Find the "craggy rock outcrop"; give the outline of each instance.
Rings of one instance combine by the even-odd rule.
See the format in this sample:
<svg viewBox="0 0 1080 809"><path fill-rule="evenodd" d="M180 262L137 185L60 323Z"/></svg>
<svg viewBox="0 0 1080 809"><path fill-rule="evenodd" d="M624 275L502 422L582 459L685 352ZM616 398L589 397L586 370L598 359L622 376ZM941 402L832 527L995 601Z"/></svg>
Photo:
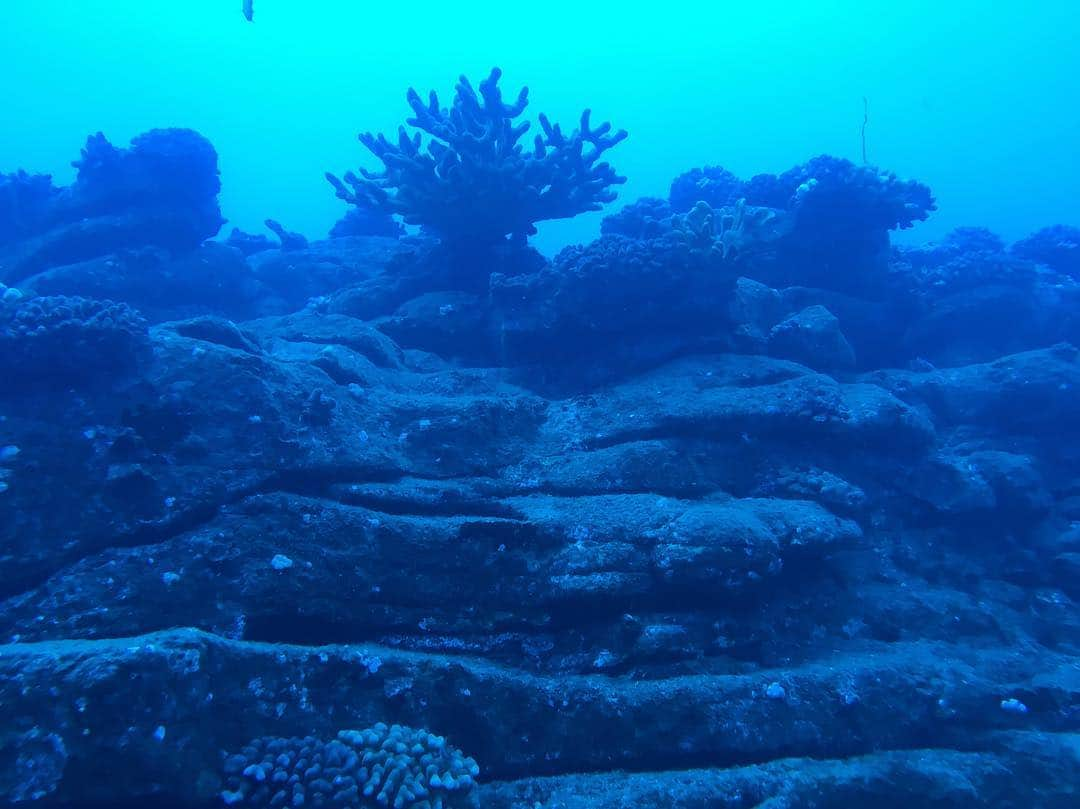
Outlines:
<svg viewBox="0 0 1080 809"><path fill-rule="evenodd" d="M701 790L708 782L740 784L757 774L760 793L806 790L820 780L837 781L825 794L865 796L856 782L868 769L874 795L890 781L905 781L937 759L928 784L906 783L913 798L936 788L952 794L950 805L1016 794L1015 783L993 772L1014 761L1022 772L1040 773L1050 804L1064 806L1076 782L1075 738L1053 714L1075 704L1075 684L1068 685L1070 661L1058 655L981 652L959 660L949 648L934 644L864 644L861 652L826 657L810 665L721 674L700 674L639 681L603 675L540 677L463 656L403 652L363 644L311 647L239 642L185 629L131 639L19 645L0 658L5 738L0 750L8 772L24 775L23 794L71 799L67 783L83 783L79 799L106 801L118 794L148 794L174 782L173 795L193 805L211 805L224 781L220 750L238 749L252 733L277 736L306 730L330 737L341 722L372 722L385 713L439 724L454 743L468 749L489 779L505 782L487 787L485 806L516 806L521 794L540 800L560 790L587 790L601 806L628 790L682 783L684 789ZM997 707L1003 695L1021 695L1039 715L1020 718ZM47 692L58 682L71 683L59 701ZM794 753L826 761L799 766ZM707 763L732 768L713 772L691 769ZM603 776L609 770L640 771L639 776ZM115 778L93 777L107 765ZM950 751L950 741L977 750ZM973 794L985 781L992 792ZM494 703L514 710L491 711Z"/></svg>
<svg viewBox="0 0 1080 809"><path fill-rule="evenodd" d="M341 806L370 806L380 792L405 806L574 807L1075 805L1080 773L1080 419L1076 280L1042 237L1010 251L989 232L964 228L936 246L890 250L887 233L930 212L929 191L875 170L821 158L783 175L741 181L716 168L690 172L674 184L671 201L648 200L608 219L596 243L566 249L553 260L507 242L463 277L429 235L369 234L273 245L238 234L230 244L202 243L206 229L169 231L184 243L145 243L40 262L0 287L0 803L49 807L274 805L336 795ZM0 250L24 258L69 225L48 219L70 192L24 174L0 181ZM124 152L94 141L86 171L133 184L159 163L136 158L155 138ZM208 209L192 203L183 222L210 221Z"/></svg>
<svg viewBox="0 0 1080 809"><path fill-rule="evenodd" d="M404 352L362 320L310 313L243 324L201 319L154 328L151 363L122 399L53 400L53 411L7 399L6 436L20 451L6 461L5 507L20 517L5 526L2 680L23 695L63 688L61 700L4 696L5 755L36 779L12 787L64 799L85 788L79 762L140 761L124 779L96 784L102 798L162 791L196 803L223 788L218 749L236 749L248 736L326 734L384 719L437 729L478 759L490 779L563 777L488 788L492 805L565 789L618 791L640 782L604 781L604 770L695 769L686 788L761 772L763 794L782 789L774 768L798 767L800 777L842 793L865 767L883 781L906 779L925 765L905 751L932 743L955 765L953 780L1018 760L1000 732L1058 735L1076 730L1075 638L1080 625L1060 573L1078 546L1062 539L1053 570L1031 559L1055 525L1080 516L1051 494L1071 487L1069 386L1080 383L1076 351L1058 348L949 372L881 372L845 384L791 362L744 355L691 356L580 397L552 400L507 385L498 372L460 369ZM210 707L211 692L251 718L240 726ZM782 759L834 759L829 775ZM143 697L119 686L135 673L148 685ZM1025 765L1050 774L1062 765L1042 759ZM998 556L974 554L972 533ZM1021 715L998 706L1011 698L1025 706Z"/></svg>
<svg viewBox="0 0 1080 809"><path fill-rule="evenodd" d="M840 329L838 320L826 307L818 305L804 309L773 327L769 334L768 345L771 354L793 360L823 371L843 372L855 368L855 358L853 350Z"/></svg>

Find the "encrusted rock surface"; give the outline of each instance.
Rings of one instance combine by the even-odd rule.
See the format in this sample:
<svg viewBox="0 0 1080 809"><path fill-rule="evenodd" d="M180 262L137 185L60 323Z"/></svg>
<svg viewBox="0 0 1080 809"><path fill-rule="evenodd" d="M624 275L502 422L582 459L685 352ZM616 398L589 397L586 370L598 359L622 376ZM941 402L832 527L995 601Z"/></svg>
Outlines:
<svg viewBox="0 0 1080 809"><path fill-rule="evenodd" d="M1058 253L1006 247L980 230L963 231L936 248L888 250L888 229L930 209L925 188L824 158L781 177L740 181L717 168L688 174L673 198L626 209L598 241L547 261L525 248L493 250L462 287L426 237L351 236L272 249L100 242L77 262L39 263L0 290L4 376L0 416L0 801L51 806L220 805L259 773L226 772L229 751L324 743L343 731L399 724L475 758L480 774L468 800L487 807L1075 806L1080 775L1080 431L1077 284ZM823 264L829 238L846 228L841 243L873 259L864 276L849 278L858 255ZM445 782L413 767L403 797ZM8 236L4 255L20 255L38 235ZM877 218L845 218L848 207L869 199ZM757 195L753 210L725 196L737 188ZM942 313L966 312L950 334Z"/></svg>

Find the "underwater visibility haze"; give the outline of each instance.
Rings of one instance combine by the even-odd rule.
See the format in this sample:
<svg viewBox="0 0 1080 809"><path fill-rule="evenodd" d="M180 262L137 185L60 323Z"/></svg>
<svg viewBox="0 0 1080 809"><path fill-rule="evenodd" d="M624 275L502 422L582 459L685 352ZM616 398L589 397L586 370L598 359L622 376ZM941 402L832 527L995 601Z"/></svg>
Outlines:
<svg viewBox="0 0 1080 809"><path fill-rule="evenodd" d="M660 4L387 4L282 0L5 2L0 15L0 783L2 807L352 807L535 809L1072 806L1080 804L1080 123L1080 16L1068 2Z"/></svg>
<svg viewBox="0 0 1080 809"><path fill-rule="evenodd" d="M240 0L187 0L184 4L130 0L42 3L35 0L5 0L0 28L0 154L10 156L3 167L48 172L65 184L75 177L70 164L88 134L100 131L121 145L147 129L174 125L195 128L212 142L220 155L225 217L247 231L259 230L268 214L311 236L325 233L342 211L321 176L363 160L354 135L364 130L394 133L402 120L404 89L451 91L457 75L481 76L498 64L514 87L530 86L534 110L570 124L584 105L633 134L616 161L628 181L622 200L665 195L673 176L693 166L720 164L741 176L779 172L823 152L861 162L860 130L868 101L867 152L870 162L930 184L941 204L938 213L915 231L915 240L939 239L956 226L982 225L1014 241L1054 220L1077 221L1080 203L1070 190L1080 185L1078 88L1080 23L1074 3L1063 0L1016 2L839 0L764 3L688 2L676 8L553 0L540 6L480 0L452 8L425 1L406 5L341 0L257 0L252 24L243 19ZM551 225L539 243L548 252L596 237L598 215Z"/></svg>

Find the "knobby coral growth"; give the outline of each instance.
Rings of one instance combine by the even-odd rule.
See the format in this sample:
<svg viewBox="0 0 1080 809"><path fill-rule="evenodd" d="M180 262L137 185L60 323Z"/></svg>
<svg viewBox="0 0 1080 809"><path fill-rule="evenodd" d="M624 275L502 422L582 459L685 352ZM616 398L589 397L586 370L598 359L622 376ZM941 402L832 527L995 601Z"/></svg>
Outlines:
<svg viewBox="0 0 1080 809"><path fill-rule="evenodd" d="M189 253L217 234L224 222L217 199L221 188L216 150L203 136L189 129L153 129L134 138L128 148L115 147L101 132L90 137L73 167L78 170L75 183L57 189L47 175L0 175L0 278L10 285L49 268L70 265L130 249L157 247L177 255Z"/></svg>
<svg viewBox="0 0 1080 809"><path fill-rule="evenodd" d="M77 297L46 296L0 303L0 374L6 382L5 393L101 383L106 384L133 368L148 348L147 324L140 314L126 304Z"/></svg>
<svg viewBox="0 0 1080 809"><path fill-rule="evenodd" d="M444 809L474 805L472 791L479 769L476 762L448 744L443 737L404 726L380 723L363 731L341 731L333 741L325 742L312 738L260 738L225 760L226 788L220 796L225 806L274 807L283 806L392 807L396 809Z"/></svg>
<svg viewBox="0 0 1080 809"><path fill-rule="evenodd" d="M665 200L653 197L645 197L623 207L620 211L605 217L601 223L601 235L617 234L633 238L653 238L668 231L672 214L672 206Z"/></svg>
<svg viewBox="0 0 1080 809"><path fill-rule="evenodd" d="M700 201L687 213L674 215L671 220L672 229L680 232L696 246L706 248L715 253L721 260L726 261L741 253L748 244L761 238L764 230L777 216L771 209L758 207L748 208L744 199L739 199L734 205L715 210L706 202Z"/></svg>
<svg viewBox="0 0 1080 809"><path fill-rule="evenodd" d="M496 67L476 91L464 75L459 79L452 108L441 108L436 93L432 91L426 104L413 88L406 96L415 116L406 120L415 133L400 127L396 144L383 135L361 134L360 141L383 163L383 172L346 173L343 180L327 174L339 197L355 206L401 215L406 223L430 228L451 246L486 247L510 237L519 244L536 231L535 223L596 210L617 197L611 187L626 182L608 163L600 160L604 153L628 136L624 130L613 132L609 122L593 128L588 108L582 114L579 127L568 134L542 114L538 117L542 130L529 150L520 141L531 126L527 121L515 123L528 105L528 88L523 88L513 103L505 103L498 83L502 72ZM421 132L431 136L425 147Z"/></svg>
<svg viewBox="0 0 1080 809"><path fill-rule="evenodd" d="M695 168L679 176L672 182L669 195L670 206L678 213L685 213L692 209L697 202L704 201L715 209L733 204L746 195L745 183L734 174L720 166L707 166L703 168Z"/></svg>

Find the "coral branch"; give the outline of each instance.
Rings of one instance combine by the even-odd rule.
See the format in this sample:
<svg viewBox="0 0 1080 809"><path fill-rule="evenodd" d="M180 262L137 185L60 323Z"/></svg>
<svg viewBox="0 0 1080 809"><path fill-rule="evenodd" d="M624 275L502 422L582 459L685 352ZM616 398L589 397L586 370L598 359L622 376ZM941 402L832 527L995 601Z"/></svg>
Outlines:
<svg viewBox="0 0 1080 809"><path fill-rule="evenodd" d="M611 187L626 182L601 156L628 136L625 131L613 132L609 122L592 128L589 109L582 113L579 127L568 135L543 115L538 116L542 132L535 136L531 151L522 147L521 140L531 127L528 121L516 122L528 105L528 88L523 88L512 103L505 102L498 84L502 73L497 67L476 89L463 75L458 82L452 107L441 108L436 92L430 93L426 102L411 88L406 97L413 114L405 123L415 132L400 127L396 143L382 134L362 133L359 141L384 164L380 172L345 173L343 179L327 174L339 197L351 204L401 216L407 223L431 228L446 242L458 245L482 246L495 244L508 236L523 242L540 221L570 217L600 208L616 196ZM422 133L430 136L425 146Z"/></svg>

